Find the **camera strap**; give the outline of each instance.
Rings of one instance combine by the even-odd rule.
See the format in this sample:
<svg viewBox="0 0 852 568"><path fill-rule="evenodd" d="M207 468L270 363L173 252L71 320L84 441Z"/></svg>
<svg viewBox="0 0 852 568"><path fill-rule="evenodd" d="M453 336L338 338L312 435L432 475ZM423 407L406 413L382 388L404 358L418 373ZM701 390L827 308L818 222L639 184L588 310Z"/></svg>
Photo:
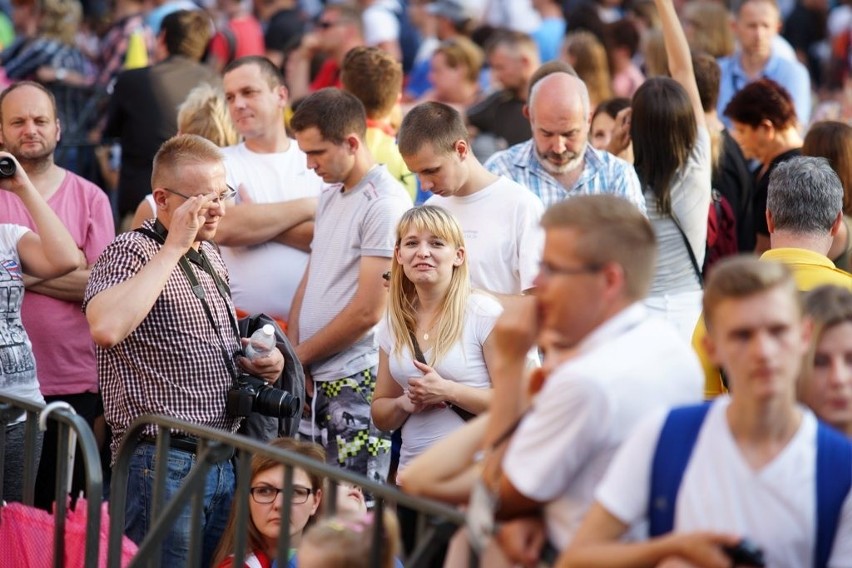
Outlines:
<svg viewBox="0 0 852 568"><path fill-rule="evenodd" d="M209 260L203 251L190 248L179 260L178 264L191 287L193 293L200 302L207 318L217 335L221 338L221 328L213 316L212 311L206 299L206 293L204 288L198 280L189 262L198 266L213 279L219 295L227 302L231 294L229 286L219 276L213 268ZM163 245L168 232L159 220L155 220L152 230L145 227L136 228L136 231ZM226 366L235 380L238 375L231 356L227 351L223 344L221 348ZM241 344L240 335L235 316L231 310L227 310L228 317L230 325L238 344Z"/></svg>

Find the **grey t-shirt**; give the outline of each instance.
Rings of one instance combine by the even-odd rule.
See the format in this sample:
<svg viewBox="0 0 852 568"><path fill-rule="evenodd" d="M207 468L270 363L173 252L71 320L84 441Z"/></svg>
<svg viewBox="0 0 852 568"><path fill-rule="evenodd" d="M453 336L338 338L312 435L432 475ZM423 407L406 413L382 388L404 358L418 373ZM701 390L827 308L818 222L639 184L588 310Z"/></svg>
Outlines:
<svg viewBox="0 0 852 568"><path fill-rule="evenodd" d="M308 339L332 321L353 298L357 290L361 257L367 256L391 258L394 248L396 226L403 213L412 206L411 199L403 187L389 174L384 166L374 166L354 188L344 193L341 183L326 187L321 194L317 213L307 282L299 317L299 336L301 341ZM313 380L326 381L339 379L378 365L378 349L373 329L349 347L327 358L309 365Z"/></svg>

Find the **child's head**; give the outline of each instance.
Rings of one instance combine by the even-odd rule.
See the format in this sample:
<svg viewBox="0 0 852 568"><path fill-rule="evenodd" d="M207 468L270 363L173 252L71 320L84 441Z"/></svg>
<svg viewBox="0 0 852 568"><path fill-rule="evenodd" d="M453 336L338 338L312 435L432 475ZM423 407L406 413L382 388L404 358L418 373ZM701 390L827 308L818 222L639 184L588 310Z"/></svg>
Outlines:
<svg viewBox="0 0 852 568"><path fill-rule="evenodd" d="M371 552L374 540L375 519L372 513L355 516L347 515L334 517L320 521L307 530L303 538L298 554L298 563L301 568L366 568L371 566ZM393 568L398 549L399 531L398 523L394 515L386 511L383 516L381 545L379 566L383 568Z"/></svg>

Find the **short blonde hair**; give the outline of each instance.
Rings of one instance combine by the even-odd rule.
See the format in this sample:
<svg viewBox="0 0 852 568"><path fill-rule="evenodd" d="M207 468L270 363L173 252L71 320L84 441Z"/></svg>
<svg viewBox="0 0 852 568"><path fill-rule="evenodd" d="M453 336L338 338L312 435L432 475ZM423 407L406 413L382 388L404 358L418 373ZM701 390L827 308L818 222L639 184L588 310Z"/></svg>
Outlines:
<svg viewBox="0 0 852 568"><path fill-rule="evenodd" d="M742 299L778 288L786 289L794 299L797 307L801 313L801 302L793 275L787 266L778 262L761 260L751 255L739 255L723 259L714 267L706 283L703 299L703 307L705 322L708 330L712 327L715 311L722 302L729 299Z"/></svg>
<svg viewBox="0 0 852 568"><path fill-rule="evenodd" d="M208 83L202 83L190 91L178 110L178 129L181 134L195 134L207 139L220 147L230 146L238 143L238 135L228 112L221 89L213 86Z"/></svg>
<svg viewBox="0 0 852 568"><path fill-rule="evenodd" d="M481 48L469 39L463 36L460 36L445 40L434 50L433 57L440 53L445 57L448 66L454 69L461 67L465 69L465 76L468 81L474 83L478 82L480 72L484 62L484 54Z"/></svg>
<svg viewBox="0 0 852 568"><path fill-rule="evenodd" d="M542 218L542 226L546 229L573 229L579 233L576 254L589 265L601 265L612 262L621 266L625 275L625 292L631 300L639 300L647 295L655 272L657 255L656 238L651 224L637 207L625 199L611 195L597 194L576 196L556 204L547 209Z"/></svg>
<svg viewBox="0 0 852 568"><path fill-rule="evenodd" d="M188 165L211 163L216 164L223 164L224 156L218 147L205 138L192 134L179 134L164 142L154 157L152 172L152 188L163 187L173 184L177 170Z"/></svg>

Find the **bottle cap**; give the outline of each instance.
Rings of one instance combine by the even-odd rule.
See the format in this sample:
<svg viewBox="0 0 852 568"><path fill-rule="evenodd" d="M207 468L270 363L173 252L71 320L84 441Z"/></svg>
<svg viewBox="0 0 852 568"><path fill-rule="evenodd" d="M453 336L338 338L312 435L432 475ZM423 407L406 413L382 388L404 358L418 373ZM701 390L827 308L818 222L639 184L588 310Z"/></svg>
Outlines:
<svg viewBox="0 0 852 568"><path fill-rule="evenodd" d="M262 329L263 333L270 336L274 335L275 331L274 326L270 324L265 324Z"/></svg>

